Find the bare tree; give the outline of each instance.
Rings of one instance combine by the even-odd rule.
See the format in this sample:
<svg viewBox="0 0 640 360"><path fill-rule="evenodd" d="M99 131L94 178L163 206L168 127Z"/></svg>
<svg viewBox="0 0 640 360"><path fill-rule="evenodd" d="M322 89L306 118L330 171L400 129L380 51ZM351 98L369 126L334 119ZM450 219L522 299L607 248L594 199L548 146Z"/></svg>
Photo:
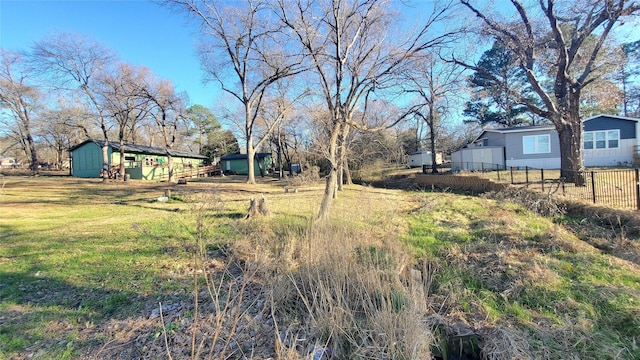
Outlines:
<svg viewBox="0 0 640 360"><path fill-rule="evenodd" d="M144 84L141 95L150 100L150 115L161 132L167 157L167 164L169 175L168 181L172 182L175 180L172 156L172 151L176 143L180 122L184 121L185 117L185 96L181 96L175 92L173 85L170 81L166 80L154 81L150 81Z"/></svg>
<svg viewBox="0 0 640 360"><path fill-rule="evenodd" d="M118 138L120 151L120 162L118 172L122 178L125 173L125 141L127 137L135 128L137 123L148 117L150 113L150 101L143 90L143 86L147 83L148 79L151 75L149 70L144 67L137 67L123 63L118 68L116 72L102 75L99 81L101 83L100 98L102 103L101 107L107 111L113 119L117 125Z"/></svg>
<svg viewBox="0 0 640 360"><path fill-rule="evenodd" d="M247 183L255 184L254 159L256 151L266 140L277 124L257 138L254 130L264 98L272 85L282 79L302 72L301 57L288 52L287 39L280 24L273 17L267 1L257 0L247 0L228 6L215 0L198 1L194 0L169 0L173 4L199 19L202 27L201 33L202 39L199 49L202 62L209 76L219 83L224 91L230 94L243 105L244 123L243 129L248 160L248 174Z"/></svg>
<svg viewBox="0 0 640 360"><path fill-rule="evenodd" d="M414 34L400 34L390 33L398 24L398 19L389 7L390 1L376 0L285 1L279 0L278 15L294 34L305 54L310 58L329 117L328 122L330 130L326 158L330 164L324 194L318 214L318 218L328 218L333 198L337 196L340 167L343 163L344 143L350 127L359 125L353 118L357 111L365 117L368 102L376 97L375 91L383 91L396 85L398 74L412 56L442 43L448 38L448 33L440 31L435 35L435 24L447 16L450 4L437 2L432 13L425 15L425 24Z"/></svg>
<svg viewBox="0 0 640 360"><path fill-rule="evenodd" d="M615 25L625 18L640 11L640 5L634 1L617 0L615 1L587 0L557 3L553 0L540 0L537 7L527 7L522 1L511 0L514 16L511 20L504 20L505 9L495 12L483 9L466 0L459 1L474 13L483 25L482 31L499 40L509 48L519 60L519 66L525 71L527 79L543 105L539 106L531 102L526 103L532 112L551 121L555 126L560 138L561 176L579 185L584 183L583 173L584 168L581 150L582 142L582 125L580 117L580 100L583 90L602 75L602 68L606 66L599 55ZM458 62L472 69L481 70L473 65ZM552 81L551 89L545 85L551 75ZM593 37L592 45L588 46Z"/></svg>
<svg viewBox="0 0 640 360"><path fill-rule="evenodd" d="M5 109L9 110L9 117L8 121L3 121L12 132L20 143L27 157L30 158L30 170L34 175L38 173L38 156L32 127L34 119L40 107L41 95L39 89L33 85L29 83L28 71L25 67L24 59L18 54L0 49L0 109Z"/></svg>
<svg viewBox="0 0 640 360"><path fill-rule="evenodd" d="M291 77L287 79L283 79L273 85L273 90L269 94L265 96L256 125L261 139L260 144L264 146L266 140L276 147L279 177L283 177L282 166L282 157L287 155L286 148L288 144L286 140L286 133L287 125L291 122L295 115L295 106L309 94L307 90L297 91Z"/></svg>
<svg viewBox="0 0 640 360"><path fill-rule="evenodd" d="M102 146L103 162L103 178L111 166L108 154L110 125L108 112L98 98L98 85L96 81L101 73L112 65L115 59L114 53L94 40L72 33L55 34L49 38L34 44L32 51L32 57L39 72L48 76L62 89L74 89L80 92L85 100L90 104L90 108L95 112L91 115L100 129L103 142ZM90 137L91 131L79 123L86 135Z"/></svg>
<svg viewBox="0 0 640 360"><path fill-rule="evenodd" d="M74 124L82 123L83 113L83 109L67 104L59 102L57 108L45 111L41 114L39 123L38 130L43 140L54 153L54 158L56 169L60 170L63 168L65 156L70 147L82 141L84 137L83 130Z"/></svg>
<svg viewBox="0 0 640 360"><path fill-rule="evenodd" d="M452 97L458 93L461 85L462 73L466 68L451 63L447 63L430 54L419 58L414 62L415 66L406 75L406 82L403 86L406 92L415 95L414 103L412 110L417 117L425 122L429 129L429 147L431 154L432 173L439 173L436 160L437 154L436 141L440 134L442 118L449 110L451 106L448 102L453 101Z"/></svg>

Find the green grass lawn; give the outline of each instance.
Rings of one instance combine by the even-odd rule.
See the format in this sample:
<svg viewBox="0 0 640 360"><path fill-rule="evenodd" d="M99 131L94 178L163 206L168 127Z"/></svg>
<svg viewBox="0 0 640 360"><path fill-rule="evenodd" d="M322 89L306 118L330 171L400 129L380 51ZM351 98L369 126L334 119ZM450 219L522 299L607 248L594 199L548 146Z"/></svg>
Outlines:
<svg viewBox="0 0 640 360"><path fill-rule="evenodd" d="M50 347L45 358L67 358L82 344L70 345L79 329L101 322L111 317L125 317L137 311L151 299L162 297L185 288L185 284L177 282L173 274L191 258L185 247L184 224L176 224L175 204L153 202L163 192L157 185L132 189L115 183L102 184L96 181L61 178L6 178L0 197L0 311L3 315L0 324L0 353L9 357L16 352L31 349L35 353L46 345ZM74 329L60 339L60 327Z"/></svg>
<svg viewBox="0 0 640 360"><path fill-rule="evenodd" d="M209 249L227 248L231 243L249 240L262 254L248 245L246 262L257 261L259 255L288 256L286 261L312 257L311 245L299 240L316 227L312 219L323 190L322 184L301 186L297 193L284 193L284 182L267 180L253 187L231 179L194 181L185 186L136 181L127 183L57 177L7 177L0 179L0 358L72 359L106 347L113 341L144 347L151 343L161 347L162 327L136 328L159 303L191 302L195 252L200 244ZM588 244L567 229L583 220L569 217L557 219L539 217L516 204L450 193L389 190L353 185L338 196L333 211L332 226L315 231L333 239L356 238L359 244L353 256L379 256L387 268L400 262L379 248L399 246L408 254L406 263L424 271L426 317L437 315L452 322L463 322L483 336L485 354L504 354L493 358L535 358L640 359L640 265ZM272 217L252 222L243 221L249 198L262 194L268 199ZM636 244L639 240L613 228L610 241ZM169 202L155 201L169 188L173 191ZM178 317L169 330L173 334L181 330ZM296 271L299 265L287 263L287 271ZM182 315L182 319L194 316L191 309ZM125 338L135 330L136 337Z"/></svg>

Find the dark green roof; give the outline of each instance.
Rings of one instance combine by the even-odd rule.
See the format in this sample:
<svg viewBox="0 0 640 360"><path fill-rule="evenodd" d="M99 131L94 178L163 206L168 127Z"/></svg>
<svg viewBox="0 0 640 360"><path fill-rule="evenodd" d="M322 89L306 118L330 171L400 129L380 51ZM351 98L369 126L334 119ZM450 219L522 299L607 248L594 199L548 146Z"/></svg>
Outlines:
<svg viewBox="0 0 640 360"><path fill-rule="evenodd" d="M143 145L135 144L124 144L125 148L125 152L129 153L133 153L155 155L167 155L167 150L163 148L147 146ZM171 156L178 157L207 159L207 156L186 151L178 150L170 150ZM98 147L102 147L104 145L104 141L96 140L87 140L70 148L70 152L90 142L95 143ZM120 151L120 144L116 142L109 142L109 146L112 147L113 151Z"/></svg>
<svg viewBox="0 0 640 360"><path fill-rule="evenodd" d="M221 160L242 160L242 159L246 160L247 158L247 154L229 154L221 157ZM261 159L272 156L271 155L271 153L256 153L256 158Z"/></svg>

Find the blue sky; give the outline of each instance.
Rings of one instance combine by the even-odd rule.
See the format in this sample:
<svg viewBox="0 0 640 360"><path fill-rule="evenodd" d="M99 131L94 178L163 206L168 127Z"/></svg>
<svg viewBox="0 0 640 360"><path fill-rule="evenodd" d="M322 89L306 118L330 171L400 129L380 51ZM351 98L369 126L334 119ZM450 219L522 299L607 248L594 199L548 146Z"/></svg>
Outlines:
<svg viewBox="0 0 640 360"><path fill-rule="evenodd" d="M143 0L112 0L108 1L92 0L58 1L10 0L0 0L0 47L11 50L27 50L34 41L39 41L52 34L60 32L75 32L95 39L109 48L117 52L121 60L125 62L150 68L158 77L172 80L177 91L186 91L189 95L191 104L201 104L208 107L212 107L220 93L216 84L203 85L203 74L195 50L196 37L189 28L185 18L151 1Z"/></svg>
<svg viewBox="0 0 640 360"><path fill-rule="evenodd" d="M172 80L178 92L187 91L191 104L201 104L210 108L219 103L219 99L222 94L218 84L203 84L203 73L194 47L197 37L182 14L174 13L152 1L147 0L0 0L0 47L11 50L26 50L35 41L41 40L47 36L59 32L76 32L95 39L118 53L122 61L148 67L159 77ZM638 39L637 22L633 21L616 35L623 42ZM420 7L427 5L431 1L415 0L411 2L416 7L408 13L415 20Z"/></svg>

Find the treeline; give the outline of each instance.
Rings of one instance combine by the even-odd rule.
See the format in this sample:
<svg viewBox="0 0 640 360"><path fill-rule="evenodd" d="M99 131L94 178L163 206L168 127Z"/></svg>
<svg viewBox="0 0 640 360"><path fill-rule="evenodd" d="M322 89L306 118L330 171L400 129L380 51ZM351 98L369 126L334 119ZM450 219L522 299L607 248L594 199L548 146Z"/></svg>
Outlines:
<svg viewBox="0 0 640 360"><path fill-rule="evenodd" d="M621 44L614 35L625 19L639 13L640 5L627 1L607 2L592 0L556 3L552 0L531 3L512 0L499 9L466 1L400 2L373 0L215 1L167 0L162 3L199 26L197 47L206 79L217 83L225 94L215 113L231 125L251 160L257 151L273 151L281 162L315 162L322 165L328 182L318 217L328 216L332 200L349 180L350 169L381 158L395 164L413 150L428 149L433 154L454 150L472 139L479 126L514 126L546 122L555 125L559 135L563 176L572 182L581 169L582 117L600 112L634 115L638 113L637 59L638 43ZM180 148L217 153L228 146L215 144L216 139L232 139L217 132L218 122L200 121L187 111L187 94L177 94L169 80L159 79L147 69L117 61L112 52L93 41L77 35L61 34L37 43L22 54L2 52L2 106L9 111L4 114L5 138L9 138L36 164L38 143L47 143L45 128L54 124L64 129L66 145L86 137L110 141L143 143L171 149ZM249 161L248 183L254 183L253 161Z"/></svg>

